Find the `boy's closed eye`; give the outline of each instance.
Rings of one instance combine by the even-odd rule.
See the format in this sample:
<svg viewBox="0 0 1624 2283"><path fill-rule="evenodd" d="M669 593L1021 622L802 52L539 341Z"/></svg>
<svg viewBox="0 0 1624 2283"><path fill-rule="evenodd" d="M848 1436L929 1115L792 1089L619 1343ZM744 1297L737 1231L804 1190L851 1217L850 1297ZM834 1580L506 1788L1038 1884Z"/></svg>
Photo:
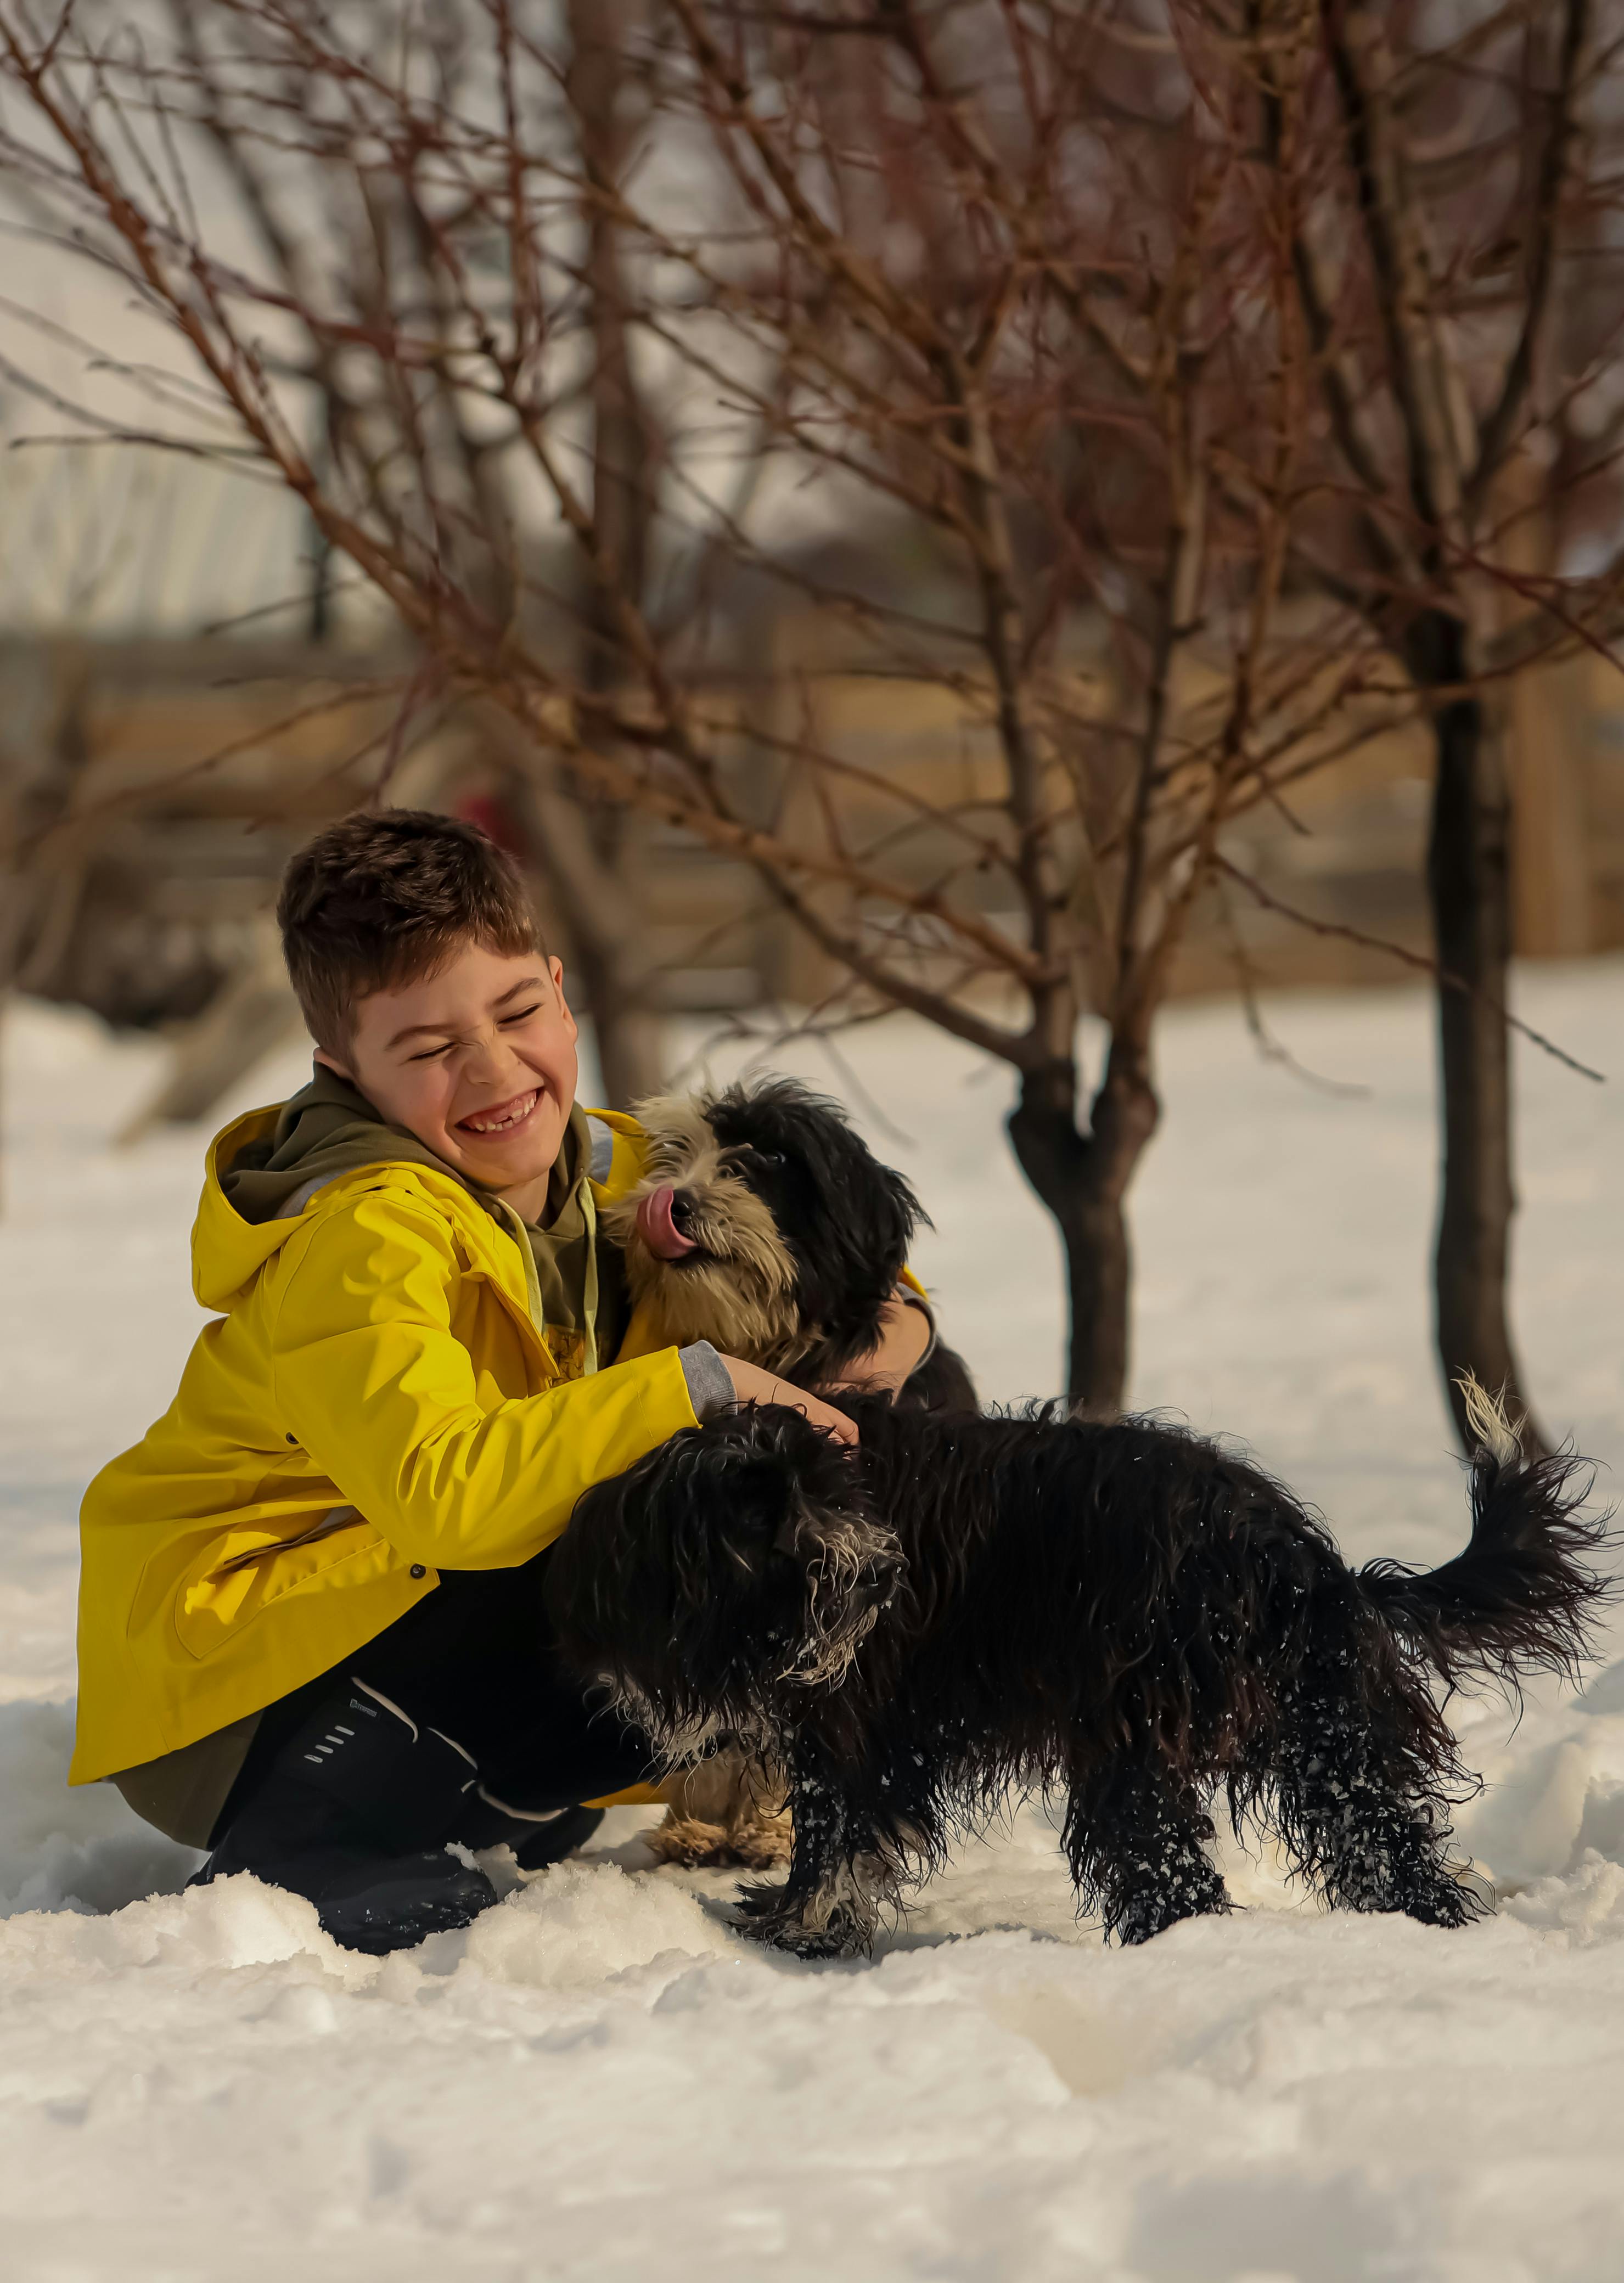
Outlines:
<svg viewBox="0 0 1624 2283"><path fill-rule="evenodd" d="M524 1024L542 1011L542 1002L538 1002L500 1017L498 1027L507 1028ZM449 1039L432 1048L419 1050L406 1057L410 1063L442 1057L457 1043L454 1039Z"/></svg>

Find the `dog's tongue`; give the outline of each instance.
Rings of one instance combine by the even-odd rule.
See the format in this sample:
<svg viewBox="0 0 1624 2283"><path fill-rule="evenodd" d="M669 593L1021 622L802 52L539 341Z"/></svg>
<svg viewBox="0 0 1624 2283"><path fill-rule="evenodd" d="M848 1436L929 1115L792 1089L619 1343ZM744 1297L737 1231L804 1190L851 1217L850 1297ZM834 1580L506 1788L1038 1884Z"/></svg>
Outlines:
<svg viewBox="0 0 1624 2283"><path fill-rule="evenodd" d="M683 1235L675 1225L672 1211L674 1193L671 1185L661 1185L641 1200L636 1217L636 1230L649 1250L663 1260L677 1260L697 1250L694 1241Z"/></svg>

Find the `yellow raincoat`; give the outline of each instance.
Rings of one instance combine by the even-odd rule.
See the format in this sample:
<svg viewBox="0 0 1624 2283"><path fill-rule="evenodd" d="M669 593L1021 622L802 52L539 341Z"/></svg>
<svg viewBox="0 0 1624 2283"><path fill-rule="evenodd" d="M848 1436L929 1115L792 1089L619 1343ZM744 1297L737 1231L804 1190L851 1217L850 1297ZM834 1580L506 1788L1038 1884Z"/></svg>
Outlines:
<svg viewBox="0 0 1624 2283"><path fill-rule="evenodd" d="M562 1532L578 1496L696 1421L678 1352L668 1346L565 1383L532 1308L529 1255L451 1174L406 1163L367 1165L332 1180L296 1215L252 1225L222 1193L219 1170L276 1125L275 1108L240 1118L215 1142L193 1235L193 1290L215 1318L199 1336L172 1406L137 1447L104 1468L87 1492L82 1515L78 1734L70 1780L81 1784L157 1759L246 1718L355 1652L435 1587L439 1568L500 1568L523 1562ZM615 1137L608 1180L591 1185L598 1206L634 1187L642 1169L641 1133L631 1118L605 1117Z"/></svg>

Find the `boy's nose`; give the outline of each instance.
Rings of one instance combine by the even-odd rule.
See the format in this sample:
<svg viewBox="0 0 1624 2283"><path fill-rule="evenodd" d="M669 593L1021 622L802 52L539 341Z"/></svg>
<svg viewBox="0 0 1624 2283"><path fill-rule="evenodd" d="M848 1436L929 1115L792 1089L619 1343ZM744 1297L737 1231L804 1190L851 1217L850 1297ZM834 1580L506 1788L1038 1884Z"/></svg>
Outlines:
<svg viewBox="0 0 1624 2283"><path fill-rule="evenodd" d="M494 1099L522 1089L523 1067L511 1046L496 1032L476 1036L471 1043L465 1068L468 1078L491 1089Z"/></svg>

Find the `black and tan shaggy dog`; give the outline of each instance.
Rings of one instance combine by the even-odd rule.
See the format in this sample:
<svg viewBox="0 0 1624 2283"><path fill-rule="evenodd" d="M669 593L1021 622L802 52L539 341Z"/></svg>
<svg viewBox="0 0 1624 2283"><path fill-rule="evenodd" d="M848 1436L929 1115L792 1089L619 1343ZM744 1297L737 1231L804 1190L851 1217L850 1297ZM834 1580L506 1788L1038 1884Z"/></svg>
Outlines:
<svg viewBox="0 0 1624 2283"><path fill-rule="evenodd" d="M1380 1561L1355 1570L1287 1489L1219 1445L1152 1421L1087 1424L1047 1410L1019 1418L932 1414L871 1397L849 1400L862 1445L844 1448L786 1409L746 1411L684 1434L582 1499L552 1561L548 1599L567 1656L611 1679L626 1710L678 1757L726 1734L785 1769L795 1840L786 1884L743 1891L745 1921L757 1936L804 1956L848 1953L870 1944L884 1910L940 1863L956 1832L982 1825L1015 1790L1035 1787L1065 1801L1064 1846L1081 1901L1126 1943L1228 1904L1207 1851L1214 1795L1275 1831L1295 1867L1332 1905L1456 1927L1485 1907L1448 1857L1448 1809L1467 1781L1437 1696L1462 1682L1573 1667L1604 1587L1589 1564L1606 1527L1581 1515L1571 1459L1525 1460L1504 1414L1475 1386L1471 1539L1460 1555L1428 1574Z"/></svg>
<svg viewBox="0 0 1624 2283"><path fill-rule="evenodd" d="M605 1214L605 1227L624 1249L632 1299L654 1321L660 1339L680 1345L701 1339L811 1388L837 1384L879 1338L882 1309L898 1287L911 1235L925 1216L905 1179L877 1160L836 1106L792 1080L773 1079L753 1087L735 1086L708 1097L670 1096L641 1103L637 1113L650 1145L644 1182Z"/></svg>

